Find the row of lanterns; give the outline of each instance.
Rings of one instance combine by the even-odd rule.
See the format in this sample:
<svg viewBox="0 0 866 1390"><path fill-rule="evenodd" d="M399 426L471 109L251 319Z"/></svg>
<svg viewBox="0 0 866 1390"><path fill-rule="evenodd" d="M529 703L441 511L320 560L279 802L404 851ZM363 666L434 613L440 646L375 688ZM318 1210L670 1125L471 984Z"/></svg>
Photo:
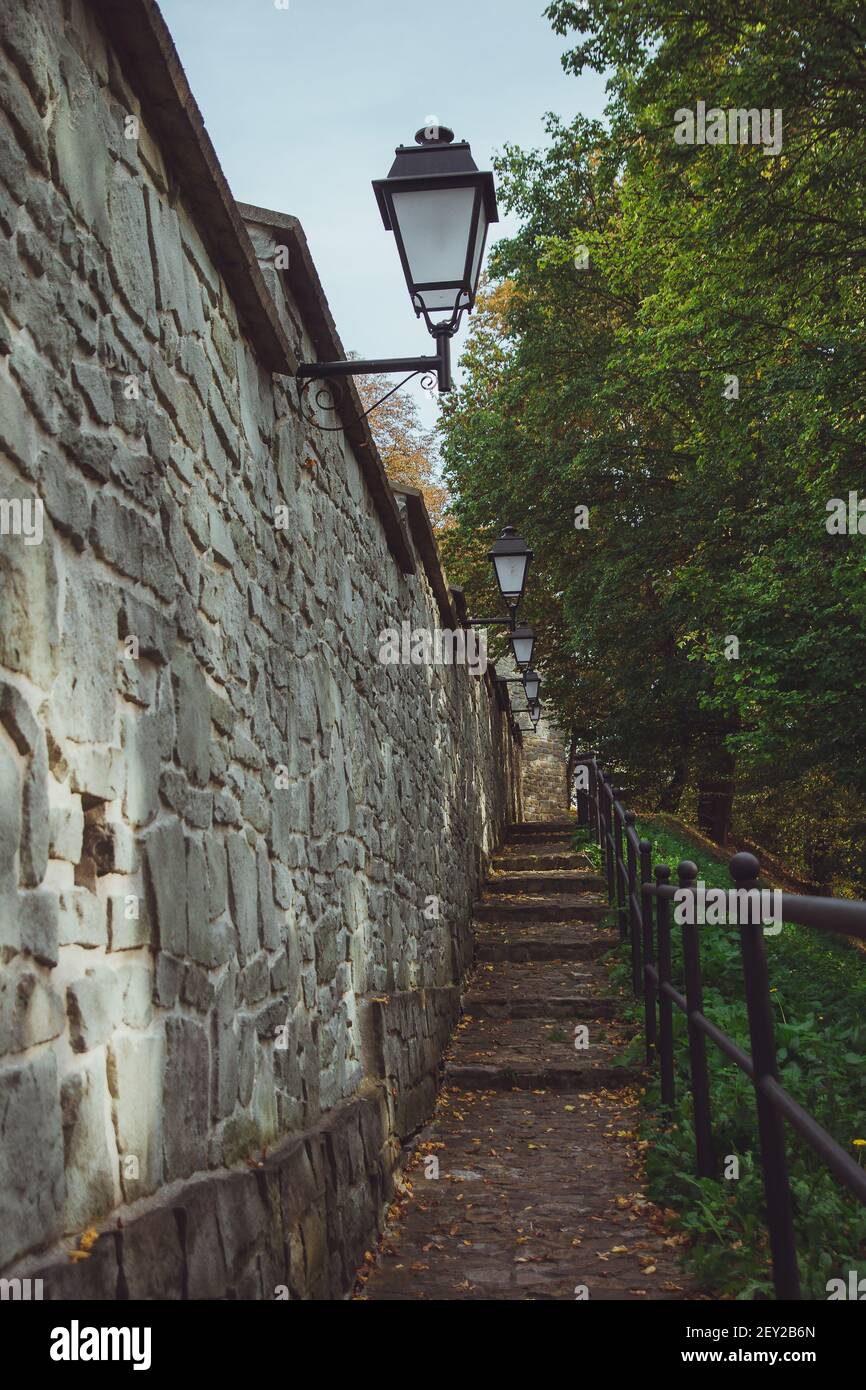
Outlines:
<svg viewBox="0 0 866 1390"><path fill-rule="evenodd" d="M529 564L534 554L512 526L507 526L493 546L488 556L493 565L500 593L509 613L507 619L472 619L476 625L498 623L508 625L514 660L522 675L517 679L522 683L527 701L527 711L535 731L541 716L540 675L531 667L535 640L534 630L526 624L516 624L517 610L523 596Z"/></svg>

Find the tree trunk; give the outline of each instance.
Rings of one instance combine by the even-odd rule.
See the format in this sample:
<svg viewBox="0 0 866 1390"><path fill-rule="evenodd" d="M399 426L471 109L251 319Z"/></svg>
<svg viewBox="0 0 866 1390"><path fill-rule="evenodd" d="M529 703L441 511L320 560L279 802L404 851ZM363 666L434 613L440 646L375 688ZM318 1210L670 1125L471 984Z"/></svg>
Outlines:
<svg viewBox="0 0 866 1390"><path fill-rule="evenodd" d="M669 781L662 791L659 800L659 809L670 814L676 814L679 809L681 799L688 776L688 763L684 757L677 765Z"/></svg>

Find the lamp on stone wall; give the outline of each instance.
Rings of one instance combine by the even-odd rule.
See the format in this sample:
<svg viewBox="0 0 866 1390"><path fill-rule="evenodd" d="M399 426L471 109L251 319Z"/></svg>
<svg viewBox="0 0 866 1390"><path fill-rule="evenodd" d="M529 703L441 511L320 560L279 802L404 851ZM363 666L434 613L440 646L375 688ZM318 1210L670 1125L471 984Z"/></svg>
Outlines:
<svg viewBox="0 0 866 1390"><path fill-rule="evenodd" d="M387 178L373 181L373 188L386 230L393 231L413 307L437 342L437 356L299 364L297 378L327 378L386 372L436 373L440 392L451 391L450 343L464 313L474 308L489 225L499 220L493 174L479 171L467 142L455 142L452 130L437 124L417 131L414 146L399 146Z"/></svg>
<svg viewBox="0 0 866 1390"><path fill-rule="evenodd" d="M507 525L487 556L492 562L501 594L507 606L513 611L519 606L525 585L529 562L533 557L533 553L512 526Z"/></svg>
<svg viewBox="0 0 866 1390"><path fill-rule="evenodd" d="M515 662L519 668L528 668L532 661L532 655L535 642L535 634L533 629L525 624L521 624L514 628L511 634L511 644Z"/></svg>
<svg viewBox="0 0 866 1390"><path fill-rule="evenodd" d="M453 335L464 312L472 309L475 301L489 224L498 220L493 174L479 172L467 142L454 142L453 130L433 124L416 132L414 146L398 146L388 178L374 181L373 186L385 227L393 231L415 313L423 317L432 336Z"/></svg>
<svg viewBox="0 0 866 1390"><path fill-rule="evenodd" d="M538 699L540 684L540 677L538 673L531 669L524 672L523 679L523 684L528 704L533 705Z"/></svg>
<svg viewBox="0 0 866 1390"><path fill-rule="evenodd" d="M541 716L541 706L540 701L536 700L529 705L529 715L534 726L538 724Z"/></svg>
<svg viewBox="0 0 866 1390"><path fill-rule="evenodd" d="M512 637L516 630L516 611L523 595L529 563L534 554L512 526L506 526L488 554L488 558L493 564L498 586L509 612L507 618L489 617L472 617L467 620L474 626L502 625L511 629ZM530 636L527 663L530 659L534 635L530 629L525 629L521 640L521 653L526 651L526 632ZM517 656L515 647L515 655L519 665L524 664Z"/></svg>

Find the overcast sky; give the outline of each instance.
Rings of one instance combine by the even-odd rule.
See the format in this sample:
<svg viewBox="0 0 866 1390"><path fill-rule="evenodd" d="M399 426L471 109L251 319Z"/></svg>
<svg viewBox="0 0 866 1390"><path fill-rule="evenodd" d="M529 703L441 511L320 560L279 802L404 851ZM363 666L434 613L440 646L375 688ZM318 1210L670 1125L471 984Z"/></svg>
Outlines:
<svg viewBox="0 0 866 1390"><path fill-rule="evenodd" d="M233 194L237 199L300 217L344 346L364 356L405 355L433 352L433 343L412 310L392 236L383 229L370 184L388 173L396 144L412 142L415 131L433 114L469 142L479 168L490 168L493 154L507 142L533 148L544 143L543 114L601 116L604 103L603 82L595 76L568 78L559 65L565 45L543 16L544 0L290 0L286 10L272 0L159 0ZM419 389L417 394L427 425L435 420L435 408ZM504 219L496 234L509 230Z"/></svg>

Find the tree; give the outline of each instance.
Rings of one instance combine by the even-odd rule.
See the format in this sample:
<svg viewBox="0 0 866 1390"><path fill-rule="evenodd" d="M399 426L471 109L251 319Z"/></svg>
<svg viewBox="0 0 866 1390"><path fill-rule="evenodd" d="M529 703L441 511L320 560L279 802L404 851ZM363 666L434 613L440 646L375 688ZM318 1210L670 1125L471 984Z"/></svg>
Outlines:
<svg viewBox="0 0 866 1390"><path fill-rule="evenodd" d="M498 245L492 263L501 313L481 317L470 338L465 384L445 413L444 454L455 519L466 544L513 519L542 558L533 573L533 599L550 611L547 687L568 725L614 760L647 803L673 806L685 790L719 840L726 836L735 784L745 812L766 791L782 817L821 773L824 787L866 789L862 737L866 625L862 538L827 533L827 502L864 486L864 198L864 7L822 3L803 12L772 2L766 22L749 22L733 4L603 3L552 5L548 12L559 32L581 34L565 66L613 69L610 125L549 119L550 146L541 154L508 148L499 164L501 200L522 222L517 235ZM785 139L777 157L754 145L682 145L673 140L676 111L695 106L695 92L711 107L781 109ZM840 881L866 881L848 837L836 839ZM588 507L588 530L573 529L576 505ZM816 827L803 828L802 858Z"/></svg>
<svg viewBox="0 0 866 1390"><path fill-rule="evenodd" d="M444 526L448 492L437 479L435 432L425 430L421 424L416 403L409 393L397 390L368 416L373 436L390 480L417 488L421 491L435 532L440 532ZM383 375L356 376L354 380L366 410L386 394L396 383Z"/></svg>

